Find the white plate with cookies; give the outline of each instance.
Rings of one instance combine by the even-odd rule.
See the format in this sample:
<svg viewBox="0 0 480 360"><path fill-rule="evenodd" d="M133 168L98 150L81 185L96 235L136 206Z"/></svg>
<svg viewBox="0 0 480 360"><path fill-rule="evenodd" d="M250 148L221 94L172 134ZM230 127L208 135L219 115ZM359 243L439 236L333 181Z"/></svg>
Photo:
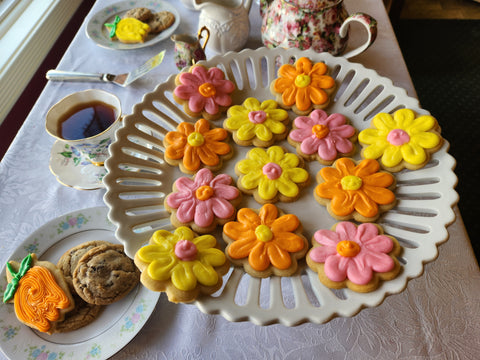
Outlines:
<svg viewBox="0 0 480 360"><path fill-rule="evenodd" d="M134 1L124 1L116 3L106 7L92 16L88 22L86 28L86 35L99 46L110 49L117 50L127 50L141 48L156 44L170 37L180 24L180 15L176 9L170 4L164 1L132 0ZM151 26L152 31L149 32L142 42L128 43L121 42L115 37L110 37L110 29L104 24L113 24L115 20L116 16L124 17L126 13L136 9L149 9L150 21L155 21L154 16L161 13L168 13L169 20L173 18L173 21L163 22L163 26L158 24ZM143 22L148 24L149 20Z"/></svg>
<svg viewBox="0 0 480 360"><path fill-rule="evenodd" d="M308 267L305 261L299 261L299 269L293 276L281 277L273 275L265 278L252 277L240 267L233 265L223 279L225 284L217 293L197 298L195 303L201 311L211 314L219 314L231 321L248 321L262 325L277 323L292 326L305 322L324 323L337 316L350 317L358 313L362 308L378 306L388 295L403 292L409 280L422 274L425 264L434 260L438 256L437 246L449 239L446 227L456 219L452 207L459 199L454 189L457 179L453 171L455 160L447 152L449 144L444 140L442 147L432 155L428 163L422 168L414 171L406 169L396 172L396 205L381 215L375 222L382 227L385 234L396 238L403 249L396 257L402 268L393 280L383 281L375 291L360 293L347 289L330 289L321 283L317 274ZM116 140L109 149L111 156L106 162L108 173L103 180L107 190L104 199L110 209L109 218L117 227L116 236L125 246L126 253L132 257L149 239L156 230L170 228L170 215L163 206L165 197L172 192L172 184L183 175L178 168L170 166L164 159L165 146L163 140L166 134L182 121L195 122L174 99L175 74L144 97L142 102L134 106L132 114L125 117L123 127L117 131ZM379 76L375 71L330 54L294 49L260 49L228 53L200 63L207 67L217 67L224 71L226 78L234 82L237 88L232 94L233 105L241 104L250 96L262 101L274 98L269 86L276 78L279 67L301 57L307 57L314 62L325 62L337 87L325 112L343 114L359 132L368 128L373 117L380 112L392 114L401 109L408 108L420 115L429 115L428 110L422 109L417 99L408 96L404 89L394 86L390 79ZM331 229L338 220L331 216L325 206L319 204L312 194L318 183L315 177L324 166L317 161L309 161L306 167L312 180L308 186L302 188L300 197L294 202L279 202L275 204L283 212L296 215L302 224L304 236L311 242L315 232L320 229ZM251 146L239 146L234 145L234 155L225 162L220 172L228 174L236 180L235 164L244 159ZM244 194L241 206L258 210L261 206L252 196ZM284 140L277 144L295 154L295 147ZM210 123L221 128L227 114ZM221 228L215 234L219 243L225 248ZM359 145L352 158L357 161L361 160ZM290 121L297 116L290 111Z"/></svg>
<svg viewBox="0 0 480 360"><path fill-rule="evenodd" d="M130 342L145 324L155 308L160 295L148 290L142 285L138 285L123 298L108 305L104 305L95 316L91 322L74 330L57 332L50 335L27 326L23 324L17 319L14 308L15 304L0 302L0 325L4 331L0 344L1 350L9 359L28 358L60 358L65 354L73 358L82 359L90 358L101 359L109 358ZM28 236L11 256L9 261L21 262L28 254L33 253L37 255L39 260L55 264L66 251L82 243L101 240L118 244L114 234L115 226L107 219L108 207L95 207L75 211L51 220ZM3 267L0 277L0 286L4 291L7 285L6 280L7 267Z"/></svg>

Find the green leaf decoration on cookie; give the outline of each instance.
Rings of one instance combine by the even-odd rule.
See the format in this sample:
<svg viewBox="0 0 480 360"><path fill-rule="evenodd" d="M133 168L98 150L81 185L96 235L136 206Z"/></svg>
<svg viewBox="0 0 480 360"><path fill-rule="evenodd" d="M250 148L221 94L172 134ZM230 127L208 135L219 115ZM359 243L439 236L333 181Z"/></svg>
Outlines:
<svg viewBox="0 0 480 360"><path fill-rule="evenodd" d="M16 273L10 263L7 263L6 266L8 270L13 277L10 283L8 283L3 297L3 302L5 303L12 299L15 293L18 286L20 280L26 273L32 265L32 257L29 253L22 261L18 273Z"/></svg>
<svg viewBox="0 0 480 360"><path fill-rule="evenodd" d="M112 38L115 36L116 30L117 25L121 19L117 14L113 23L105 23L104 25L109 29L110 29L109 37Z"/></svg>

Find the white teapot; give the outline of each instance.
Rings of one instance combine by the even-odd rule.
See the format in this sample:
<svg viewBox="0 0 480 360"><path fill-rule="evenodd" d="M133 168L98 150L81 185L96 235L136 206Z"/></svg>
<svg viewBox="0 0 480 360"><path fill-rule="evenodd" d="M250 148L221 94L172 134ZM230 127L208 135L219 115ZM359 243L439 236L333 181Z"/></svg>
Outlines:
<svg viewBox="0 0 480 360"><path fill-rule="evenodd" d="M248 39L250 29L249 14L252 0L194 0L193 4L195 9L200 11L198 28L200 29L206 26L210 31L210 36L208 48L218 53L224 53L230 51L237 51L243 48Z"/></svg>

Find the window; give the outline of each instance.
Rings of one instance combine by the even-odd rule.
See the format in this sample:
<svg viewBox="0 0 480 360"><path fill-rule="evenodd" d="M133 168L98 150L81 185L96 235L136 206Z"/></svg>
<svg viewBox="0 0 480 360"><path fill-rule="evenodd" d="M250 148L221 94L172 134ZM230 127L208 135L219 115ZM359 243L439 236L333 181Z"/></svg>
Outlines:
<svg viewBox="0 0 480 360"><path fill-rule="evenodd" d="M25 0L0 0L0 125L21 94L58 37L80 4L82 0L45 0L41 1Z"/></svg>

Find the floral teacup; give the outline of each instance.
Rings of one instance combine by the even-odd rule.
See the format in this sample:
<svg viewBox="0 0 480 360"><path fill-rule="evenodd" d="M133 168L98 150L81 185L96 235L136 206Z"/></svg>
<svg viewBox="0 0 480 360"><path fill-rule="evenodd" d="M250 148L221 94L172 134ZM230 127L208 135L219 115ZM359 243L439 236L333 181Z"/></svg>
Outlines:
<svg viewBox="0 0 480 360"><path fill-rule="evenodd" d="M120 100L114 95L103 90L92 89L73 93L63 98L49 109L46 118L46 131L53 137L62 143L67 144L72 148L78 149L83 157L95 165L103 166L104 161L109 157L108 147L115 138L115 132L121 125L121 107ZM96 118L97 114L98 104L105 107L107 112L111 111L109 123L89 133L89 136L84 136L73 139L66 136L62 129L62 124L68 117L72 118L72 114L78 114L81 110L90 111Z"/></svg>

